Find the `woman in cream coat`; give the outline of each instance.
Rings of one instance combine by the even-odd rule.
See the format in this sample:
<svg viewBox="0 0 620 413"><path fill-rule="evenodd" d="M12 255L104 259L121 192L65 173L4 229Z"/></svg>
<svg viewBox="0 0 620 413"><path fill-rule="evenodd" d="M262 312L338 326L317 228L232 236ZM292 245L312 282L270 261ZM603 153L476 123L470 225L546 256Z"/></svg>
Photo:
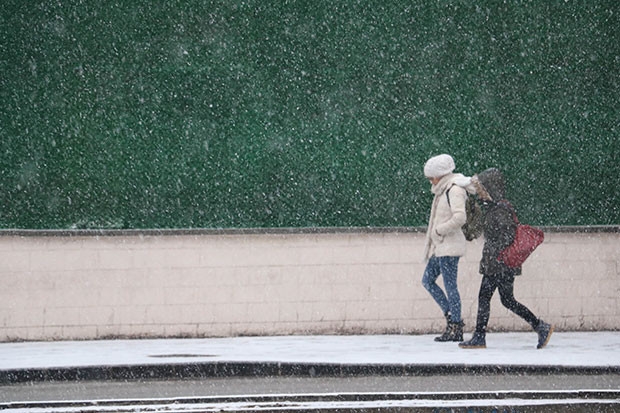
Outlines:
<svg viewBox="0 0 620 413"><path fill-rule="evenodd" d="M442 154L429 159L424 166L424 173L431 183L434 196L426 235L425 254L426 267L422 281L423 285L437 303L443 312L447 322L446 331L440 336L435 338L436 341L463 341L463 323L461 317L461 301L457 283L458 264L460 257L466 253L466 240L461 228L466 223L466 212L465 207L468 190L475 191L471 185L471 179L461 174L454 174L455 164L451 155ZM439 274L443 276L445 292L438 286L437 281Z"/></svg>

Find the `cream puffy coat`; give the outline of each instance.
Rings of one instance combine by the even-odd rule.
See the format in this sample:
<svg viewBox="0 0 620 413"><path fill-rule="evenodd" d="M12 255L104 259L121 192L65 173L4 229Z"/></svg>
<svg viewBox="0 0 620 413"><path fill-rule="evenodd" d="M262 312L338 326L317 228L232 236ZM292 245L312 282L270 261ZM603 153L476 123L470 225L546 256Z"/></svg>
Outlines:
<svg viewBox="0 0 620 413"><path fill-rule="evenodd" d="M465 206L468 190L473 191L472 187L464 188L469 182L467 178L461 174L452 173L443 177L437 184L432 186L432 191L435 196L432 205L426 237L425 250L424 256L426 261L434 255L438 257L445 256L463 256L466 252L466 240L461 228L466 223L466 213ZM449 189L450 204L448 201L446 193Z"/></svg>

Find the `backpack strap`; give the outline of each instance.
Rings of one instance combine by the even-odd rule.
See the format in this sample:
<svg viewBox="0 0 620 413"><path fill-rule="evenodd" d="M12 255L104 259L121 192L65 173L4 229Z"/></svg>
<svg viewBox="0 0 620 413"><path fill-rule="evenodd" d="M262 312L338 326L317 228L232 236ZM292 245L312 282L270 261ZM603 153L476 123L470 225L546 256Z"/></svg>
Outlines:
<svg viewBox="0 0 620 413"><path fill-rule="evenodd" d="M449 192L452 187L456 185L456 184L453 183L446 191L446 194L448 205L451 209L451 203L450 201Z"/></svg>

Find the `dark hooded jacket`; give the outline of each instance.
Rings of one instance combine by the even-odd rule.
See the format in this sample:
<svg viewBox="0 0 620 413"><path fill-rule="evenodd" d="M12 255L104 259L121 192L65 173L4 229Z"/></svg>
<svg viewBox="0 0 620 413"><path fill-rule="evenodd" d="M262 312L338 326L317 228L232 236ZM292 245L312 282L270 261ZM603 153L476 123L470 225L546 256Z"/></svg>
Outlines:
<svg viewBox="0 0 620 413"><path fill-rule="evenodd" d="M493 276L501 273L515 275L521 274L521 268L512 268L497 259L500 253L514 241L516 226L511 209L504 204L500 204L499 201L505 200L505 187L503 175L498 169L492 168L484 171L477 175L480 183L485 189L493 200L483 202L484 213L484 234L485 240L480 267L480 273L486 275Z"/></svg>

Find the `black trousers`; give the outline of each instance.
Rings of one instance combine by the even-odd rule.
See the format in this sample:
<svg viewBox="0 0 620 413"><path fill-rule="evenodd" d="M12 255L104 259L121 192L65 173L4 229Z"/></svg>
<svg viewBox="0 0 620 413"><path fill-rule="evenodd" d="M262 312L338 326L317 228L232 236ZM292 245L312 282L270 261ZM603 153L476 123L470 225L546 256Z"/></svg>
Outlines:
<svg viewBox="0 0 620 413"><path fill-rule="evenodd" d="M526 307L514 299L514 275L510 274L497 274L491 276L487 275L483 275L478 298L478 308L476 332L484 334L486 332L490 314L490 309L491 299L495 291L498 289L502 305L526 321L534 329L538 327L539 319Z"/></svg>

